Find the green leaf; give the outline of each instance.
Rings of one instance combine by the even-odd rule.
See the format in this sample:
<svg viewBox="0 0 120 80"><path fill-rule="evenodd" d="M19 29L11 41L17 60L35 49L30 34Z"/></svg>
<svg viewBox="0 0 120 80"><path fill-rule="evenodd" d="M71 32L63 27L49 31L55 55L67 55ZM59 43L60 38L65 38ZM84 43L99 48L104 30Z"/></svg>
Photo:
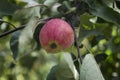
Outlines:
<svg viewBox="0 0 120 80"><path fill-rule="evenodd" d="M120 14L116 11L106 5L101 3L101 4L98 2L94 0L85 0L85 2L89 5L90 9L89 7L90 13L92 13L94 15L99 17L109 22L113 23L117 25L120 25L120 21L119 23L120 18Z"/></svg>
<svg viewBox="0 0 120 80"><path fill-rule="evenodd" d="M102 0L103 3L112 8L114 6L115 0Z"/></svg>
<svg viewBox="0 0 120 80"><path fill-rule="evenodd" d="M73 26L71 27L77 27L75 28L79 27L80 23L80 19L79 16L73 13L70 14L65 16L66 17L66 21L70 24Z"/></svg>
<svg viewBox="0 0 120 80"><path fill-rule="evenodd" d="M47 0L43 3L46 5L50 7L54 5L58 0Z"/></svg>
<svg viewBox="0 0 120 80"><path fill-rule="evenodd" d="M79 38L79 42L80 42L84 39L94 35L95 36L96 36L102 33L103 34L105 34L101 32L106 29L107 31L108 25L109 24L96 24L95 26L99 27L98 28L90 30L87 30L82 27L81 27L78 38ZM101 28L100 29L100 27L101 27Z"/></svg>
<svg viewBox="0 0 120 80"><path fill-rule="evenodd" d="M107 34L106 38L107 37L109 37L107 36L111 34L109 33L110 34L106 33L109 31L110 33L110 29L113 27L109 28L109 24L104 22L105 23L96 23L97 19L95 16L91 15L84 13L86 14L81 15L80 18L81 24L79 25L81 25L79 33L79 36L78 37L80 42L85 38L87 38L94 35L95 36L100 34L101 36L101 32L103 34ZM106 32L103 32L104 31Z"/></svg>
<svg viewBox="0 0 120 80"><path fill-rule="evenodd" d="M12 1L8 0L0 0L0 16L3 15L13 15L14 12L18 9L20 9L20 6L17 5L12 3Z"/></svg>
<svg viewBox="0 0 120 80"><path fill-rule="evenodd" d="M18 50L19 42L20 31L17 31L13 33L10 41L10 47L13 54L13 58L16 59L18 55L19 49Z"/></svg>
<svg viewBox="0 0 120 80"><path fill-rule="evenodd" d="M54 66L51 70L47 77L47 80L79 80L79 75L74 65L71 55L68 53L62 53L61 59L58 65Z"/></svg>
<svg viewBox="0 0 120 80"><path fill-rule="evenodd" d="M87 54L83 60L83 61L80 71L80 80L105 80L103 77L101 72L92 54Z"/></svg>
<svg viewBox="0 0 120 80"><path fill-rule="evenodd" d="M19 44L19 49L20 53L23 53L20 55L24 55L32 52L33 50L34 52L35 45L35 41L33 40L34 28L36 23L36 19L34 18L32 18L26 25L26 27L22 30L19 40L20 46ZM28 46L26 47L23 46Z"/></svg>
<svg viewBox="0 0 120 80"><path fill-rule="evenodd" d="M57 65L55 66L53 66L49 74L48 75L46 80L57 80L55 76L55 72L56 72Z"/></svg>
<svg viewBox="0 0 120 80"><path fill-rule="evenodd" d="M39 13L40 9L40 6L36 6L35 5L39 5L37 3L33 3L33 5L30 5L30 3L25 6L29 6L28 7L21 9L17 10L14 14L13 18L11 18L15 21L20 21L26 23L32 18L35 17L40 17L40 11ZM36 7L30 7L33 6L34 6Z"/></svg>
<svg viewBox="0 0 120 80"><path fill-rule="evenodd" d="M71 55L68 53L63 53L60 63L59 63L55 73L56 75L57 80L80 80L78 79L79 75L74 65Z"/></svg>
<svg viewBox="0 0 120 80"><path fill-rule="evenodd" d="M39 39L39 34L41 29L44 24L45 23L38 23L36 26L35 30L34 31L33 37L35 40L37 44L36 50L37 49L38 51L41 47Z"/></svg>
<svg viewBox="0 0 120 80"><path fill-rule="evenodd" d="M88 13L84 13L84 14L80 16L80 22L81 24L80 25L86 29L89 30L92 28L93 28L94 24L89 20L95 17L95 16L87 14Z"/></svg>

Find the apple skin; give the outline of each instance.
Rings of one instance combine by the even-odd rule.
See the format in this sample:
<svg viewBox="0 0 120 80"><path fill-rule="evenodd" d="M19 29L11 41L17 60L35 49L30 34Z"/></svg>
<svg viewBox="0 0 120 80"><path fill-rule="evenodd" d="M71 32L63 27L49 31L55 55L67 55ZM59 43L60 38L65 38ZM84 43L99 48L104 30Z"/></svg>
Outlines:
<svg viewBox="0 0 120 80"><path fill-rule="evenodd" d="M53 18L55 19L52 19L46 22L42 28L39 34L39 37L40 43L42 47L43 48L49 53L55 53L63 50L68 48L73 44L74 40L74 32L72 28L67 22L63 20L58 18Z"/></svg>

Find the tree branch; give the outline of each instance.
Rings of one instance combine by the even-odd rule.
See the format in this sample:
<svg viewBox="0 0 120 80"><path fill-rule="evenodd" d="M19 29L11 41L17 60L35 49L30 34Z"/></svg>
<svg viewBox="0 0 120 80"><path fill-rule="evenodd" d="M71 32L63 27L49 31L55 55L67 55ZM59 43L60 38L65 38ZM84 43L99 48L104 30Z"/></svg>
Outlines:
<svg viewBox="0 0 120 80"><path fill-rule="evenodd" d="M74 27L73 27L75 38L76 46L78 54L79 59L81 64L82 64L82 57L80 53L78 42L77 36L75 31Z"/></svg>
<svg viewBox="0 0 120 80"><path fill-rule="evenodd" d="M1 19L0 18L0 22L3 22L8 24L14 27L15 28L16 28L12 23L5 21Z"/></svg>
<svg viewBox="0 0 120 80"><path fill-rule="evenodd" d="M23 26L16 28L12 30L10 30L1 34L0 33L0 38L1 38L14 32L22 29L25 28L25 25L21 25Z"/></svg>
<svg viewBox="0 0 120 80"><path fill-rule="evenodd" d="M79 45L77 35L75 30L75 26L73 24L73 19L72 19L74 12L73 14L69 13L70 14L66 14L66 16L65 16L68 22L71 26L74 32L74 36L76 37L74 37L76 45L75 45L77 50L78 56L79 59L81 64L82 64L82 57L80 53ZM80 21L79 22L80 24Z"/></svg>

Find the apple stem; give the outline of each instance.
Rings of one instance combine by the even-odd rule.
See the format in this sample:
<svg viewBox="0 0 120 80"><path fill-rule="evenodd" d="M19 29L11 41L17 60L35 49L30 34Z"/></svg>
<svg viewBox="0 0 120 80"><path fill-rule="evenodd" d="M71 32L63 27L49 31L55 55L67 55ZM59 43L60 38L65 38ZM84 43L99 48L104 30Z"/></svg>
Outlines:
<svg viewBox="0 0 120 80"><path fill-rule="evenodd" d="M81 64L82 64L82 57L80 53L78 42L77 36L75 30L74 26L73 28L75 37L76 46L78 54L79 59Z"/></svg>

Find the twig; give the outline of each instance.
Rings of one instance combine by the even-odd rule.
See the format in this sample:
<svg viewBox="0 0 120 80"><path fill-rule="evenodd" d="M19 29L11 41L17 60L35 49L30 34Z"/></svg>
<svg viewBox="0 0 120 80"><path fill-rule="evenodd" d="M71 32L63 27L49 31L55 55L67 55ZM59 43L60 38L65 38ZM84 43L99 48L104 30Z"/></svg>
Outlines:
<svg viewBox="0 0 120 80"><path fill-rule="evenodd" d="M10 30L1 34L0 33L0 38L4 37L5 36L14 32L22 29L25 28L25 25L21 25L23 26L16 28L12 30Z"/></svg>
<svg viewBox="0 0 120 80"><path fill-rule="evenodd" d="M76 46L78 54L79 60L80 58L80 62L82 65L82 57L80 53L78 42L77 35L76 35L74 27L73 27L75 38Z"/></svg>
<svg viewBox="0 0 120 80"><path fill-rule="evenodd" d="M82 63L82 57L80 53L79 47L78 43L79 45L77 36L74 25L71 23L73 23L71 19L70 19L72 15L69 13L70 14L66 14L66 17L74 32L74 36L76 36L74 38L76 43L76 47L78 55L78 57L80 61L81 65Z"/></svg>
<svg viewBox="0 0 120 80"><path fill-rule="evenodd" d="M12 24L12 23L5 21L1 19L0 18L0 22L3 22L8 24L12 26L16 29L15 25Z"/></svg>

